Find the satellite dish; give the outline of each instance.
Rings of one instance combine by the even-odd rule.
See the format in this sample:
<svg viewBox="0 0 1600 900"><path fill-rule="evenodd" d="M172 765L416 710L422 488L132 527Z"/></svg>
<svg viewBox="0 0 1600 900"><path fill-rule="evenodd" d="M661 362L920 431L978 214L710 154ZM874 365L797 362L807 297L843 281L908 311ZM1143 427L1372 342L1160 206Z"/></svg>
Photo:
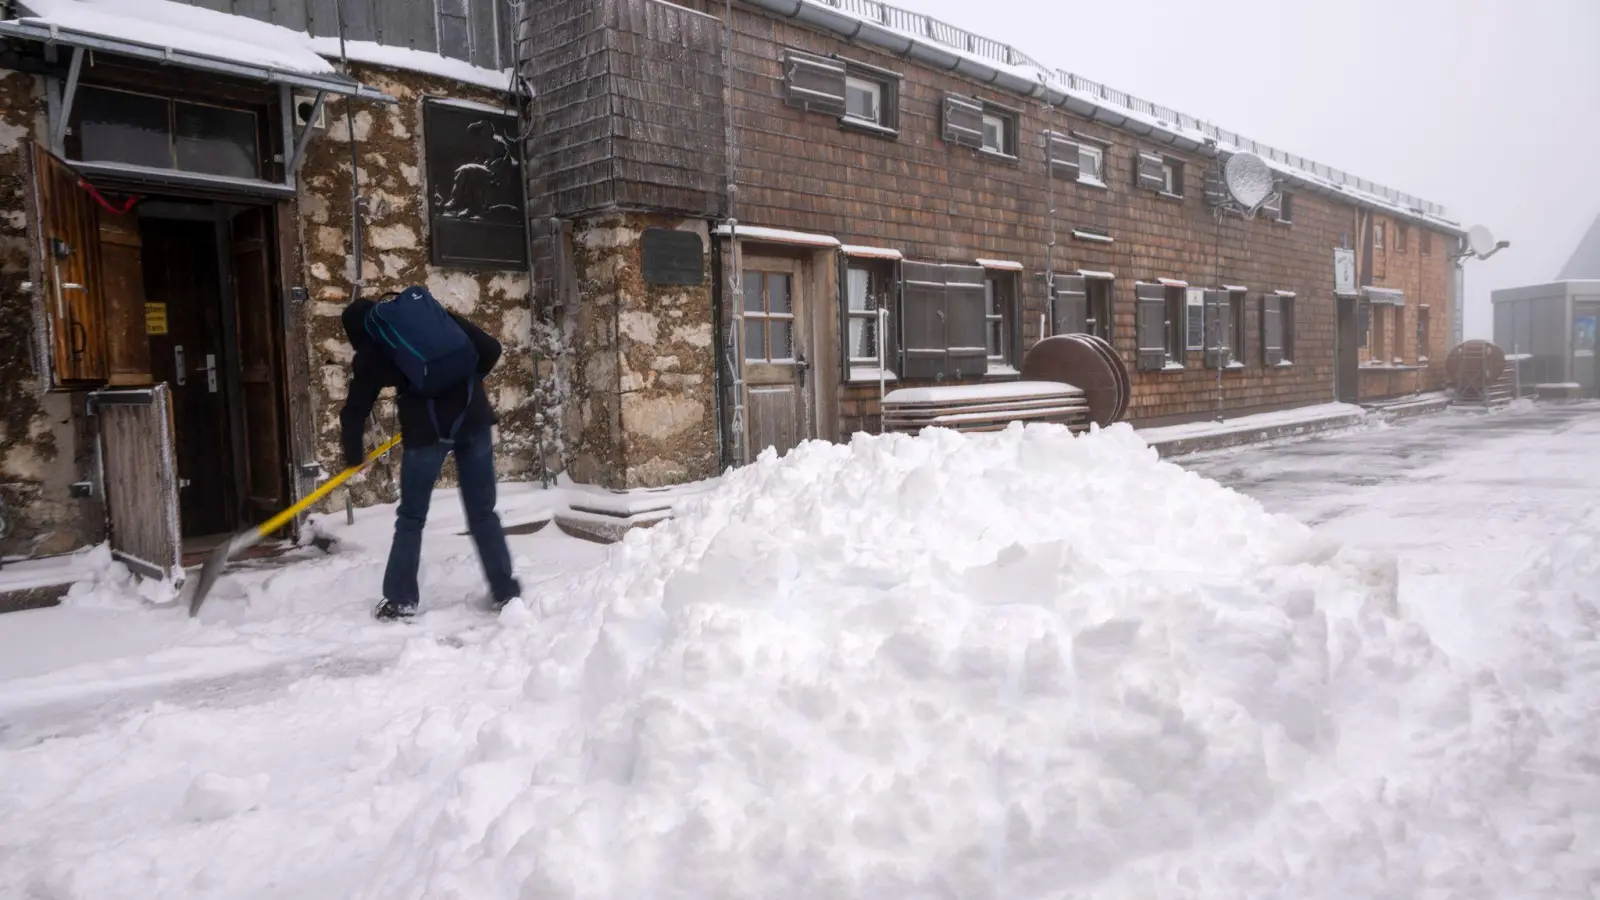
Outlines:
<svg viewBox="0 0 1600 900"><path fill-rule="evenodd" d="M1255 209L1271 195L1274 185L1272 171L1261 157L1251 152L1240 152L1230 156L1224 165L1223 178L1227 190L1233 201L1248 209Z"/></svg>
<svg viewBox="0 0 1600 900"><path fill-rule="evenodd" d="M1469 246L1473 253L1481 258L1486 257L1496 251L1496 242L1490 231L1482 225L1475 225L1468 231L1467 238Z"/></svg>

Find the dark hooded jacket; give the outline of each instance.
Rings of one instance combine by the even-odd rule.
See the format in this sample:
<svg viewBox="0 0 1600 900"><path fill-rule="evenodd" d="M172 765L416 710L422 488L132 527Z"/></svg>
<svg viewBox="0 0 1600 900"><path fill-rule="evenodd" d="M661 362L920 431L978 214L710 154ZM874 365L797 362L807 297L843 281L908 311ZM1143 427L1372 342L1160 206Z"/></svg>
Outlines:
<svg viewBox="0 0 1600 900"><path fill-rule="evenodd" d="M342 325L355 352L345 405L341 413L342 446L346 464L353 467L363 461L365 423L382 390L392 386L398 390L396 401L404 447L422 447L438 443L439 437L430 418L426 399L405 390L406 379L384 350L375 343L365 329L364 318L375 304L369 300L355 300L342 313ZM435 411L440 424L452 423L465 406L467 413L461 427L462 432L494 425L496 418L483 389L482 380L496 365L502 352L500 343L466 320L452 314L476 349L479 359L469 403L467 382L445 391L435 398Z"/></svg>

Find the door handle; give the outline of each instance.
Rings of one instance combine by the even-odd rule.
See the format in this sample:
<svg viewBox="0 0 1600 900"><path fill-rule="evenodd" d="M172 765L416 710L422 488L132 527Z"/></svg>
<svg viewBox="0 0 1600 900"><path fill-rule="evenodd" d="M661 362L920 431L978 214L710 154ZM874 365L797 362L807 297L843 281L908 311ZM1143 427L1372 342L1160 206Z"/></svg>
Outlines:
<svg viewBox="0 0 1600 900"><path fill-rule="evenodd" d="M177 386L182 386L186 385L187 377L185 353L182 345L174 345L174 359L175 381Z"/></svg>
<svg viewBox="0 0 1600 900"><path fill-rule="evenodd" d="M204 368L207 376L207 385L209 393L216 393L218 389L218 384L216 366L216 358L215 354L206 354L206 364Z"/></svg>
<svg viewBox="0 0 1600 900"><path fill-rule="evenodd" d="M797 357L795 366L798 379L803 381L809 369L809 364L805 357L802 355Z"/></svg>

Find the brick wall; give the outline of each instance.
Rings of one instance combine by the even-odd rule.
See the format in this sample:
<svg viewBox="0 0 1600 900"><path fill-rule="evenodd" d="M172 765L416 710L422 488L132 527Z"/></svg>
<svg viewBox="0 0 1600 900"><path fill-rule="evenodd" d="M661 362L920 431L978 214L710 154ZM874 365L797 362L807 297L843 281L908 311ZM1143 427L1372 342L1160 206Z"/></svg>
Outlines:
<svg viewBox="0 0 1600 900"><path fill-rule="evenodd" d="M1404 307L1387 307L1374 316L1372 331L1360 355L1363 363L1361 386L1363 400L1438 389L1445 387L1444 364L1452 344L1453 303L1450 293L1452 236L1427 231L1389 216L1370 215L1371 228L1382 226L1384 238L1381 249L1370 239L1362 249L1371 256L1370 285L1404 291ZM1419 346L1418 321L1425 305L1428 316L1427 347ZM1384 332L1382 344L1387 359L1376 359L1375 352L1378 345L1376 331L1380 326Z"/></svg>

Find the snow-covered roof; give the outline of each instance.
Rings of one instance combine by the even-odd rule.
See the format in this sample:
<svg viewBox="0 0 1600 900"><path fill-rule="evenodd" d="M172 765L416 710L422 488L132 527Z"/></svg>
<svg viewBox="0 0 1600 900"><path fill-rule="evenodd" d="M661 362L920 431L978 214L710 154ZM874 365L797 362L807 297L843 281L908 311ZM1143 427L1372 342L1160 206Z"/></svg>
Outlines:
<svg viewBox="0 0 1600 900"><path fill-rule="evenodd" d="M342 54L337 38L322 38L243 15L230 14L167 0L22 0L14 19L0 23L0 32L10 35L133 55L176 64L235 71L239 75L334 89L341 93L381 94L359 89L328 60ZM360 40L345 43L344 54L353 61L424 73L498 90L509 89L510 72L491 70L429 52Z"/></svg>
<svg viewBox="0 0 1600 900"><path fill-rule="evenodd" d="M742 225L737 226L737 235L740 240L793 244L810 246L838 248L842 244L837 238L826 235L755 226ZM728 225L720 225L715 234L720 237L729 237L732 233Z"/></svg>
<svg viewBox="0 0 1600 900"><path fill-rule="evenodd" d="M873 247L857 245L846 245L839 248L846 256L895 260L903 259L903 254L898 249Z"/></svg>
<svg viewBox="0 0 1600 900"><path fill-rule="evenodd" d="M309 74L333 74L335 68L310 48L308 35L254 19L163 0L21 0L26 12L18 11L18 21L150 46L175 48L211 58Z"/></svg>
<svg viewBox="0 0 1600 900"><path fill-rule="evenodd" d="M1448 219L1445 207L1284 151L1076 75L1041 64L1016 48L963 30L927 16L903 10L875 0L745 0L772 13L945 70L953 71L993 86L1044 101L1089 119L1194 152L1232 153L1246 151L1258 154L1276 174L1292 184L1420 223L1449 234L1463 234L1458 222Z"/></svg>

